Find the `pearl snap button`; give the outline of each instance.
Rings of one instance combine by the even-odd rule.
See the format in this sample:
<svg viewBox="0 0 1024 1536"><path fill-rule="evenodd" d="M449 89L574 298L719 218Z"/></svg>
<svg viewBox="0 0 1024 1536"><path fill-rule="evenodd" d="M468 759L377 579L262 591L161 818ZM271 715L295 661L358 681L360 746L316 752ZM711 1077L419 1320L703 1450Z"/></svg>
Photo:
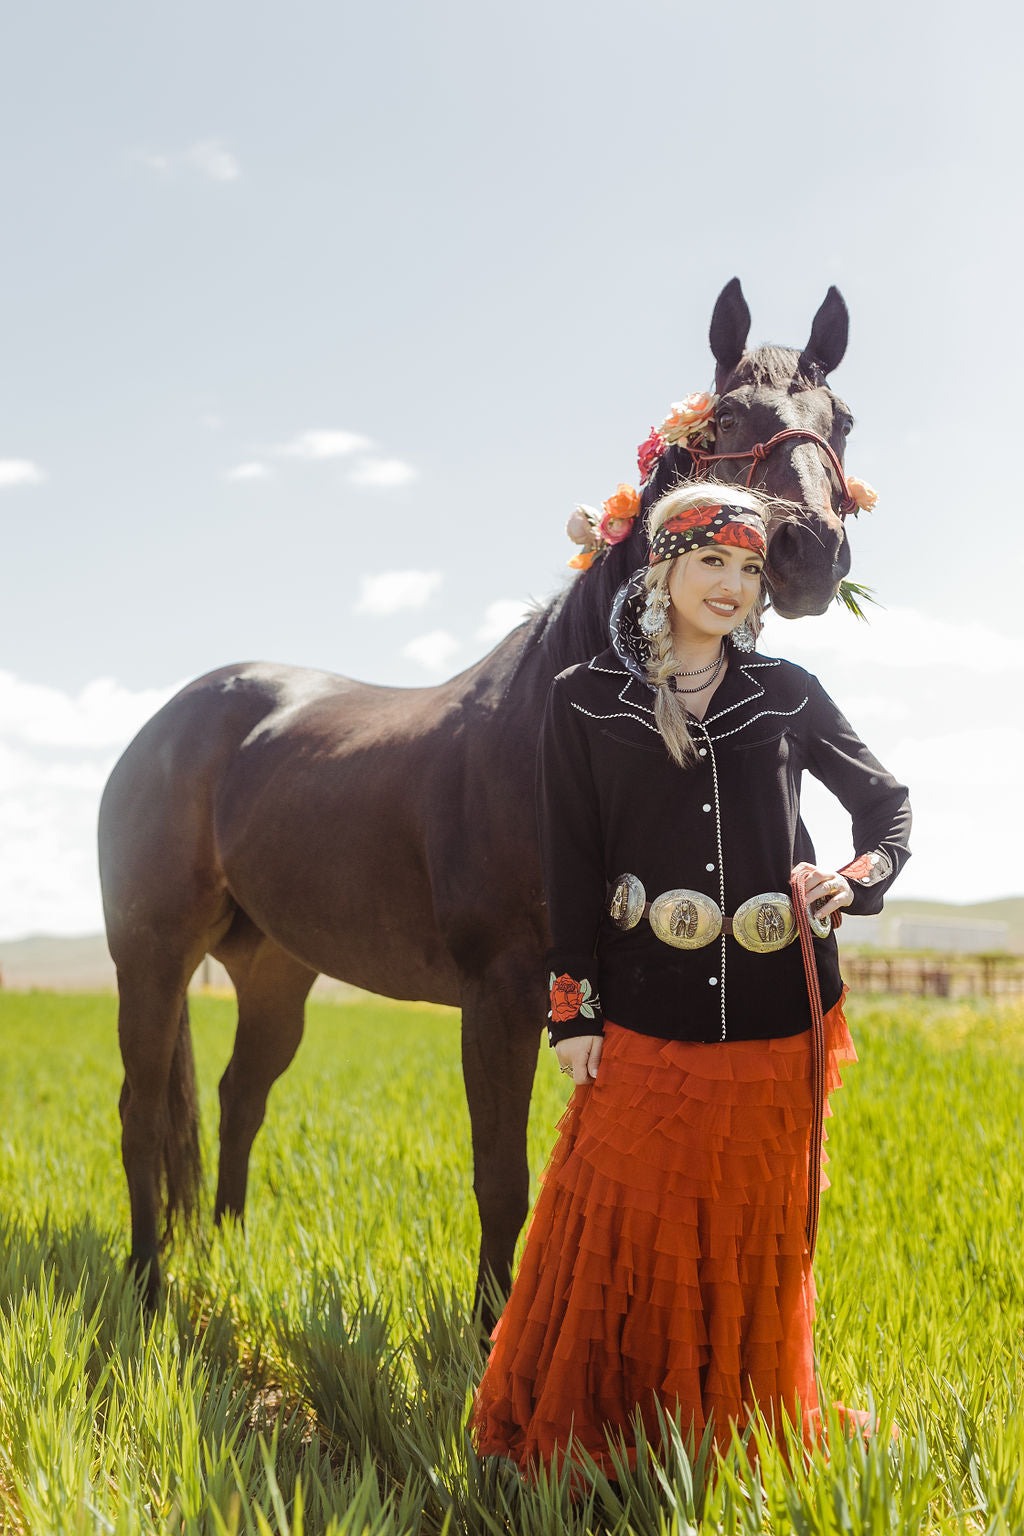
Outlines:
<svg viewBox="0 0 1024 1536"><path fill-rule="evenodd" d="M714 976L708 977L709 985L714 986L718 985L718 978Z"/></svg>
<svg viewBox="0 0 1024 1536"><path fill-rule="evenodd" d="M702 808L705 813L711 811L711 806L709 803L705 803Z"/></svg>
<svg viewBox="0 0 1024 1536"><path fill-rule="evenodd" d="M700 757L705 757L707 754L707 748L701 748L697 750Z"/></svg>
<svg viewBox="0 0 1024 1536"><path fill-rule="evenodd" d="M714 863L708 862L705 867L708 872L712 872L715 867Z"/></svg>

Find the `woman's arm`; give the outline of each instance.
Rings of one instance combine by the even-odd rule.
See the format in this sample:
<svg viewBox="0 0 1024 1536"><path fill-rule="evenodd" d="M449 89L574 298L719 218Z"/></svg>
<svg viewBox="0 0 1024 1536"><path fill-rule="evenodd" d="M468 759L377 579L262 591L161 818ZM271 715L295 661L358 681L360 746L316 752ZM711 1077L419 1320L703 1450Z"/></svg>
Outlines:
<svg viewBox="0 0 1024 1536"><path fill-rule="evenodd" d="M553 946L546 956L550 1001L549 1041L553 1045L570 1038L587 1039L603 1034L603 1022L598 990L596 948L606 897L602 834L597 797L583 721L569 700L565 675L555 679L548 694L539 743L537 786L538 825L542 872Z"/></svg>
<svg viewBox="0 0 1024 1536"><path fill-rule="evenodd" d="M840 801L851 815L855 858L837 872L848 881L852 896L848 909L853 915L869 915L881 911L885 892L909 856L908 840L912 823L908 791L879 763L815 678L809 678L809 734L805 745L807 767Z"/></svg>

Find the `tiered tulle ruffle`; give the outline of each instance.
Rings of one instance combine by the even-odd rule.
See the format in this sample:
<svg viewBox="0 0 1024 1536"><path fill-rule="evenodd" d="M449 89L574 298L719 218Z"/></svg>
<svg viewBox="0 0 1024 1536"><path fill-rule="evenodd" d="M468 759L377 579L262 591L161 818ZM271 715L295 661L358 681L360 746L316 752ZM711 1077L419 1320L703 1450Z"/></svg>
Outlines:
<svg viewBox="0 0 1024 1536"><path fill-rule="evenodd" d="M473 1409L471 1429L479 1452L511 1456L524 1468L572 1442L607 1467L606 1426L627 1429L638 1407L651 1439L658 1440L658 1402L700 1437L713 1414L717 1435L726 1436L730 1419L743 1423L754 1401L769 1417L782 1404L791 1418L818 1419L812 1336L815 1291L805 1233L811 1112L810 1035L706 1045L663 1040L607 1025L598 1079L570 1099L532 1218L520 1266ZM839 1062L856 1059L840 1003L825 1017L827 1092L840 1085Z"/></svg>

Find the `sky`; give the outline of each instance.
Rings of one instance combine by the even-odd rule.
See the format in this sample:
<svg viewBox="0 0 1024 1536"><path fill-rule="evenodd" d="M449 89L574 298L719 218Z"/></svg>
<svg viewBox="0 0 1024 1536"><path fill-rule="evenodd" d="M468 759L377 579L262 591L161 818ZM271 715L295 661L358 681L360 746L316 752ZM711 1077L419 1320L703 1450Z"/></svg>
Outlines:
<svg viewBox="0 0 1024 1536"><path fill-rule="evenodd" d="M135 730L185 680L228 662L270 658L396 685L423 686L462 669L571 577L564 523L578 500L594 505L636 475L635 448L673 400L712 382L707 328L717 292L738 274L753 315L751 341L801 345L830 282L841 288L852 315L849 352L830 380L857 416L846 464L881 494L852 528L853 575L881 599L867 626L836 610L819 619L768 622L763 647L814 670L884 763L912 786L915 855L893 894L968 902L1024 892L1021 816L1024 534L1014 367L1021 350L1020 260L1021 12L1000 5L737 3L712 11L675 0L527 0L508 8L467 0L290 0L290 4L39 5L8 18L0 115L3 283L0 287L0 937L99 930L94 817L106 773ZM812 784L805 805L821 859L849 857L847 820Z"/></svg>

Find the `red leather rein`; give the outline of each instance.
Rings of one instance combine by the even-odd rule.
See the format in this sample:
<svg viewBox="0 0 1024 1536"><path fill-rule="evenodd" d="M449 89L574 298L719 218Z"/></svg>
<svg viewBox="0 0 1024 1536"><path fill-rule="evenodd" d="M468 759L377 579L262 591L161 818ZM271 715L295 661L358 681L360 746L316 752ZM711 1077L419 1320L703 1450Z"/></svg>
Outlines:
<svg viewBox="0 0 1024 1536"><path fill-rule="evenodd" d="M806 872L791 877L791 891L801 950L811 1015L811 1068L812 1114L808 1153L808 1205L805 1231L810 1255L813 1260L818 1232L825 1095L825 1048L823 1011L806 897Z"/></svg>
<svg viewBox="0 0 1024 1536"><path fill-rule="evenodd" d="M765 442L755 444L751 450L731 453L710 453L697 447L688 447L694 464L695 478L700 479L706 474L708 466L713 462L725 460L752 459L746 485L751 488L758 464L767 458L771 451L786 440L800 439L812 442L826 454L837 477L843 494L838 510L839 515L843 518L848 514L857 510L858 504L850 492L842 465L835 451L829 443L809 429L791 428L779 432Z"/></svg>

